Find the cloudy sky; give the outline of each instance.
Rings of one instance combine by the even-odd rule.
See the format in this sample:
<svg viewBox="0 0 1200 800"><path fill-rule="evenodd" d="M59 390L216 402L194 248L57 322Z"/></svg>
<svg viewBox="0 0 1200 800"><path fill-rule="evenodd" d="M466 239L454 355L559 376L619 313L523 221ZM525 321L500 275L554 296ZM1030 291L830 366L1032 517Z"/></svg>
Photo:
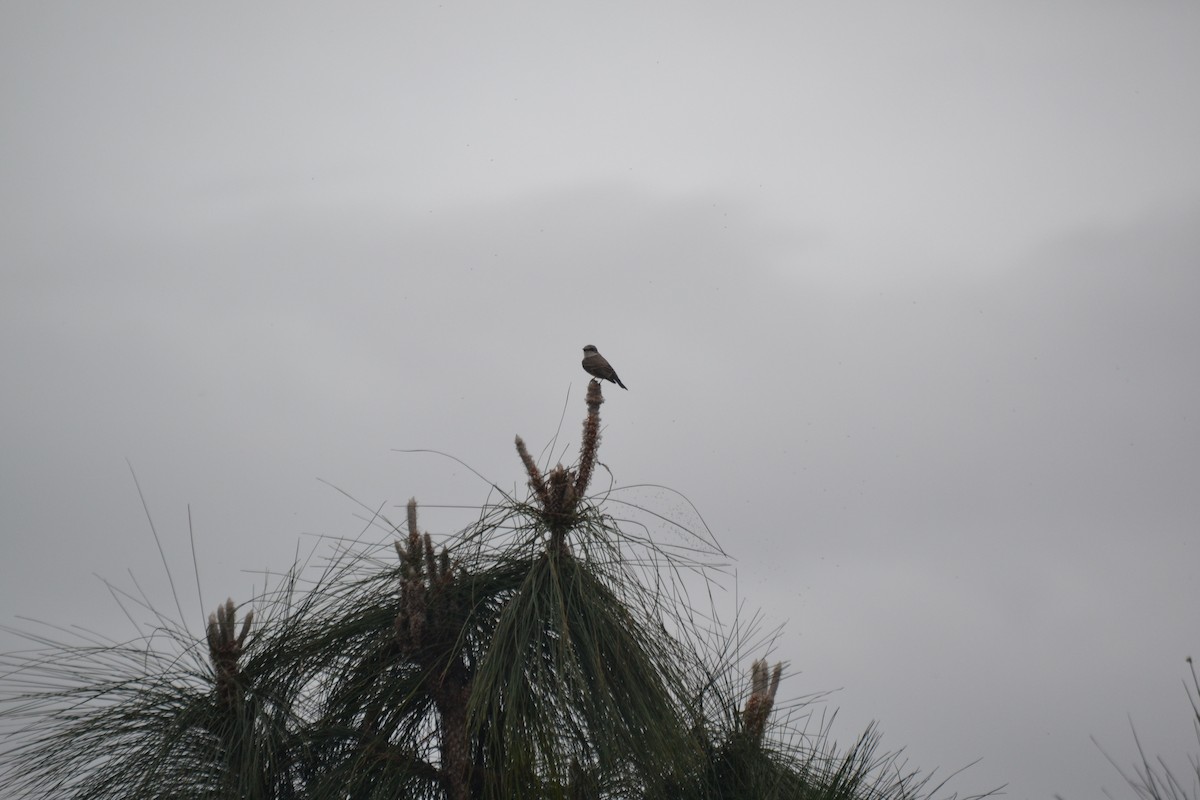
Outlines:
<svg viewBox="0 0 1200 800"><path fill-rule="evenodd" d="M1195 747L1184 690L1185 656L1200 655L1200 543L1200 95L1197 3L462 3L447 1L310 5L7 2L0 6L0 368L0 623L25 627L22 616L128 636L131 628L98 576L174 606L128 464L134 466L195 629L204 617L192 576L189 507L205 609L229 595L242 600L322 535L358 536L360 510L324 480L370 505L482 503L489 487L451 460L395 450L433 447L457 456L503 488L522 484L514 433L538 449L553 440L566 402L565 436L574 437L582 411L581 346L596 343L631 389L607 391L603 456L618 484L665 483L689 496L735 562L737 597L785 630L773 653L794 671L782 690L795 696L834 689L838 738L849 742L873 719L912 765L944 773L983 758L951 785L964 793L1005 784L1017 798L1129 796L1091 737L1125 764L1134 761L1130 717L1147 748L1182 769ZM458 528L462 513L429 508L421 519L436 533Z"/></svg>

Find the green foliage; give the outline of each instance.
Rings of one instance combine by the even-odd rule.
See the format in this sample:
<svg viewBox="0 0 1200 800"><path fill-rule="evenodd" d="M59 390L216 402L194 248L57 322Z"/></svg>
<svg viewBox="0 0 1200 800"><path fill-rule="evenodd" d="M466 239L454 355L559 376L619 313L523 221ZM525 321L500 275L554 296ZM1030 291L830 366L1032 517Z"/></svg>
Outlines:
<svg viewBox="0 0 1200 800"><path fill-rule="evenodd" d="M844 754L828 742L824 724L813 734L794 726L805 706L774 708L782 668L755 661L748 695L741 678L746 629L721 626L714 611L690 603L684 575L708 582L719 548L700 535L673 549L614 522L587 493L599 440L599 385L590 391L579 468L542 471L517 440L532 488L528 502L510 499L485 508L478 521L436 549L430 536L418 532L415 500L409 505L407 531L388 524L395 555L384 545L359 544L337 550L317 577L301 589L308 572L298 565L239 618L232 601L220 606L201 637L162 618L146 639L118 644L94 641L63 643L34 637L36 649L3 657L3 719L9 733L0 749L0 779L12 798L232 798L246 800L417 798L500 800L867 798L918 798L931 793L925 781L876 751L879 738L872 729Z"/></svg>

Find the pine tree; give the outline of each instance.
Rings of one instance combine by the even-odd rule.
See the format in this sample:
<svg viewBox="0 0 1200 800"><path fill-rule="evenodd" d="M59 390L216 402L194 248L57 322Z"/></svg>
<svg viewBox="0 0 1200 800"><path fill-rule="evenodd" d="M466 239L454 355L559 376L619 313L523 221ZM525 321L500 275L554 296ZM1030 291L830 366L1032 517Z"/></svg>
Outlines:
<svg viewBox="0 0 1200 800"><path fill-rule="evenodd" d="M428 798L442 800L517 800L849 798L924 797L927 780L876 754L877 735L871 729L844 755L826 742L823 728L811 735L771 720L784 669L755 659L747 692L737 674L741 641L688 606L673 575L705 567L694 553L720 554L701 538L690 542L691 557L623 529L590 494L600 440L601 384L590 381L578 462L542 470L518 436L515 445L528 477L529 495L485 507L477 522L440 545L419 528L417 500L409 501L405 526L391 526L393 555L365 546L340 550L307 589L298 568L243 612L230 600L217 608L199 642L180 624L165 623L149 640L122 645L41 641L42 651L8 655L4 717L11 731L0 755L0 777L12 798L227 798L245 800ZM164 631L175 648L161 649Z"/></svg>

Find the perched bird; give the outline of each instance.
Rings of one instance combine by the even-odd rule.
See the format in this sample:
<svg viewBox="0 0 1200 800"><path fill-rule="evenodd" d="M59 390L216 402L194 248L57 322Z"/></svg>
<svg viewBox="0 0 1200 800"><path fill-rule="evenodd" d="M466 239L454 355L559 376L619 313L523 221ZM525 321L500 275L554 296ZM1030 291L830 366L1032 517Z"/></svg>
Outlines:
<svg viewBox="0 0 1200 800"><path fill-rule="evenodd" d="M594 345L588 345L583 348L584 355L582 365L586 372L601 380L607 380L615 383L623 389L628 389L621 381L608 361L599 353Z"/></svg>

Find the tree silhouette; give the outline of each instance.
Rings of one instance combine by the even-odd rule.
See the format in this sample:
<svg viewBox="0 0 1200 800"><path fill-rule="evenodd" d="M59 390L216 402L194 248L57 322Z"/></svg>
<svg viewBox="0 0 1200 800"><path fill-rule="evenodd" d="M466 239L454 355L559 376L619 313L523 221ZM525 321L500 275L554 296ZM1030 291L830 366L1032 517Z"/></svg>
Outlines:
<svg viewBox="0 0 1200 800"><path fill-rule="evenodd" d="M4 719L9 732L0 755L0 775L11 797L313 799L436 798L450 800L657 798L908 798L929 794L928 779L877 753L873 728L844 754L828 743L823 727L813 733L771 721L783 665L754 660L748 688L738 676L741 639L689 605L678 583L682 573L706 574L705 558L720 550L699 536L677 551L618 524L589 493L600 443L601 384L589 382L578 462L543 471L518 436L515 444L528 476L529 496L485 506L476 522L438 547L418 526L417 502L409 501L405 527L392 526L394 553L362 544L338 550L310 586L297 566L242 614L231 599L216 609L201 641L162 616L148 639L118 645L97 640L66 644L34 636L38 649L4 656Z"/></svg>

